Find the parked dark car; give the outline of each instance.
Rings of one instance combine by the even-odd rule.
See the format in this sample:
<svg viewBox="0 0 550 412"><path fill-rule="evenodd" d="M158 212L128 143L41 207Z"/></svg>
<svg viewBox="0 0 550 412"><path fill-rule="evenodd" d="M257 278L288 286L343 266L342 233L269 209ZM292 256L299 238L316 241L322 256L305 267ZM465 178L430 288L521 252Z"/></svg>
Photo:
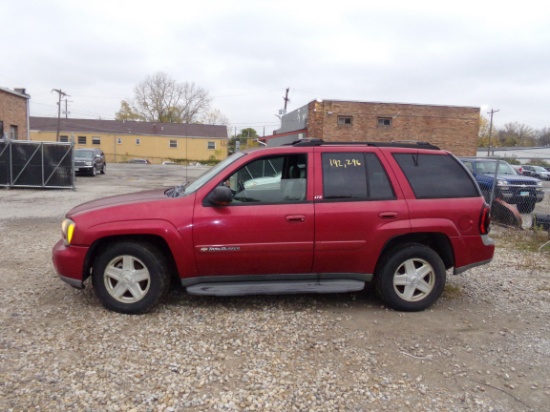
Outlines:
<svg viewBox="0 0 550 412"><path fill-rule="evenodd" d="M545 180L550 180L550 172L549 172L544 168L540 166L532 165L523 165L522 168L522 174L526 176L529 176Z"/></svg>
<svg viewBox="0 0 550 412"><path fill-rule="evenodd" d="M544 199L544 194L541 180L526 176L517 174L515 170L506 162L501 160L480 158L461 158L462 161L474 176L479 186L487 201L489 202L492 194L494 184L496 179L496 186L494 192L494 199L501 198L508 203L516 205L520 213L530 213L534 210L536 203L540 202Z"/></svg>
<svg viewBox="0 0 550 412"><path fill-rule="evenodd" d="M72 208L62 223L62 237L53 249L53 263L62 280L77 288L83 288L88 277L98 297L108 309L124 313L143 313L157 305L166 294L173 280L178 280L189 294L222 296L233 295L299 293L343 293L363 290L366 283L372 281L378 294L386 304L397 310L416 311L425 309L434 303L444 290L448 269L457 274L491 261L495 246L489 235L490 211L473 177L453 154L428 144L368 143L326 143L320 140L303 140L290 145L237 152L207 171L190 184L98 199Z"/></svg>
<svg viewBox="0 0 550 412"><path fill-rule="evenodd" d="M94 176L98 173L105 174L107 165L105 160L105 156L102 150L97 148L83 148L74 150L74 163L75 173L82 174L88 174Z"/></svg>

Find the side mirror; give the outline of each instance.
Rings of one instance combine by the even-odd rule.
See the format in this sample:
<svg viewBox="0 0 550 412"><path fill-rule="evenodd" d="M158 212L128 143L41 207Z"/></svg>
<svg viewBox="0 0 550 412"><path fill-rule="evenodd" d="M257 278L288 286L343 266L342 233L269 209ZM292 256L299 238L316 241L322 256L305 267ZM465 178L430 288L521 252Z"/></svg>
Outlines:
<svg viewBox="0 0 550 412"><path fill-rule="evenodd" d="M208 201L212 204L216 206L224 206L232 202L233 196L231 189L225 186L217 186L208 196Z"/></svg>

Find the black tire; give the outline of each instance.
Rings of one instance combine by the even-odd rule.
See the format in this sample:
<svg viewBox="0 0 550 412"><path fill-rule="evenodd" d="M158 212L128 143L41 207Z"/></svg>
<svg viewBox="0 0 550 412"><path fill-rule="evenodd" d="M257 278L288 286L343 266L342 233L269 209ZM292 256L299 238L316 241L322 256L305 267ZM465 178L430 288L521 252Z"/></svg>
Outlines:
<svg viewBox="0 0 550 412"><path fill-rule="evenodd" d="M91 176L94 176L95 177L97 173L96 167L94 165L91 170Z"/></svg>
<svg viewBox="0 0 550 412"><path fill-rule="evenodd" d="M106 172L106 163L104 163L101 170L101 174L105 174Z"/></svg>
<svg viewBox="0 0 550 412"><path fill-rule="evenodd" d="M527 201L525 202L524 202L517 204L518 211L521 213L531 213L535 208L536 202L532 201Z"/></svg>
<svg viewBox="0 0 550 412"><path fill-rule="evenodd" d="M111 245L100 254L95 262L92 274L92 281L95 292L101 302L106 308L120 313L131 314L139 314L151 311L167 293L170 283L169 271L166 259L161 251L151 244L134 242L122 242Z"/></svg>
<svg viewBox="0 0 550 412"><path fill-rule="evenodd" d="M423 311L437 301L444 289L446 281L446 270L443 262L439 255L432 249L421 244L405 244L400 248L396 249L382 258L378 266L375 276L375 285L377 294L384 302L395 310L406 311Z"/></svg>

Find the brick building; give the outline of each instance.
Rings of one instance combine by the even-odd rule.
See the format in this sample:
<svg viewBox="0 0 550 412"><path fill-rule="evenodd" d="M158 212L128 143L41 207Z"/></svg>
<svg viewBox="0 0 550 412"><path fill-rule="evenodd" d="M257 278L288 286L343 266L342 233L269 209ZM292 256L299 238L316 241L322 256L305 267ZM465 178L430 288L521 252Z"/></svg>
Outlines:
<svg viewBox="0 0 550 412"><path fill-rule="evenodd" d="M0 139L24 140L28 140L29 120L29 102L30 96L25 93L25 89L16 89L12 90L0 87Z"/></svg>
<svg viewBox="0 0 550 412"><path fill-rule="evenodd" d="M302 138L310 137L321 138L327 141L426 141L459 155L476 155L480 118L480 109L475 107L446 106L411 104L325 100L315 100L302 107L282 116L280 129L272 135L261 139L270 146L278 146Z"/></svg>

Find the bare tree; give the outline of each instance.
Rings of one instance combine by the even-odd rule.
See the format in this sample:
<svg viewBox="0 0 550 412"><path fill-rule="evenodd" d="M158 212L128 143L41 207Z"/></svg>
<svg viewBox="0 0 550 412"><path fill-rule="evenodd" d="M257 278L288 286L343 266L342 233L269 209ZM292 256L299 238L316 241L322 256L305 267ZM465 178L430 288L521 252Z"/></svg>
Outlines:
<svg viewBox="0 0 550 412"><path fill-rule="evenodd" d="M229 119L224 115L223 115L219 109L212 109L207 112L206 111L200 119L201 123L215 125L223 125L228 126L229 124Z"/></svg>
<svg viewBox="0 0 550 412"><path fill-rule="evenodd" d="M149 76L135 87L133 100L122 100L120 109L116 114L116 120L137 120L182 123L197 123L201 114L209 110L211 99L207 91L190 82L178 83L165 73L159 72L154 75Z"/></svg>
<svg viewBox="0 0 550 412"><path fill-rule="evenodd" d="M506 123L503 128L498 131L498 137L502 146L512 147L515 146L535 146L535 131L530 127L526 125L515 122L510 123Z"/></svg>
<svg viewBox="0 0 550 412"><path fill-rule="evenodd" d="M550 146L550 128L546 127L541 129L537 132L537 144L540 146Z"/></svg>

